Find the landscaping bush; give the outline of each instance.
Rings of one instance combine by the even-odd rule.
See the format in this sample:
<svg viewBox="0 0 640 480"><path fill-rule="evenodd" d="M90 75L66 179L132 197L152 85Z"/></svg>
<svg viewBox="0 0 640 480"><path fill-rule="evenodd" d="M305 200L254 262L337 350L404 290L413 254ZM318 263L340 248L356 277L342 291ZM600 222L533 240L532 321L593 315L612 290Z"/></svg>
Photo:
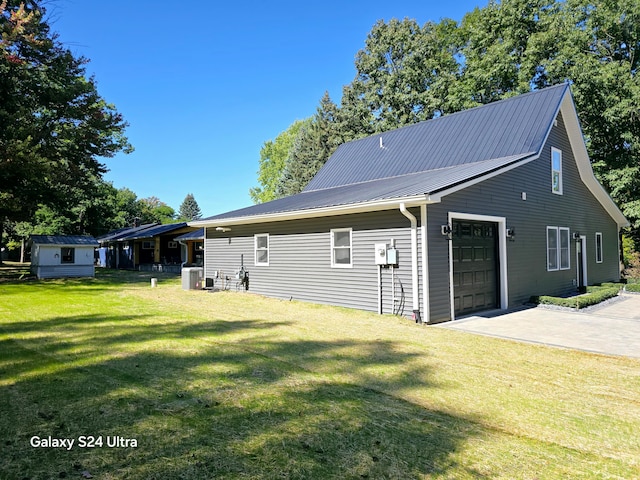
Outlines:
<svg viewBox="0 0 640 480"><path fill-rule="evenodd" d="M565 298L563 297L543 296L531 297L531 303L549 305L580 309L595 305L613 297L617 296L620 290L620 286L616 284L608 284L604 286L587 287L587 294L575 296Z"/></svg>
<svg viewBox="0 0 640 480"><path fill-rule="evenodd" d="M627 284L625 287L625 291L629 292L640 293L640 283L635 283L635 282L631 284Z"/></svg>

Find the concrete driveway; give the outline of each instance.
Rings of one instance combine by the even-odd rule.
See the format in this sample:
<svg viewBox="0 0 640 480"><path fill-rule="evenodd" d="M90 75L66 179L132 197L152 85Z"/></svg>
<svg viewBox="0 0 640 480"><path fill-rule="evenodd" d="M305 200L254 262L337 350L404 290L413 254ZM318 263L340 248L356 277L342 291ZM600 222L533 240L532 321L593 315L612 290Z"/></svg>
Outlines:
<svg viewBox="0 0 640 480"><path fill-rule="evenodd" d="M626 356L640 358L640 294L622 294L616 299L599 306L591 307L585 312L564 311L541 307L522 308L504 313L500 311L492 311L437 325L438 328L448 328L467 332L552 346L575 349L604 354Z"/></svg>

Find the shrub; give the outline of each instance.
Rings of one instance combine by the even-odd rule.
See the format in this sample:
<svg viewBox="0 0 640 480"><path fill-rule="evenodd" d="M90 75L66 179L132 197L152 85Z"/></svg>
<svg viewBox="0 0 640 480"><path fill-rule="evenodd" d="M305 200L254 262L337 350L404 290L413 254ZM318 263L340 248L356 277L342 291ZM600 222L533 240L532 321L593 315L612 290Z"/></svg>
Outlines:
<svg viewBox="0 0 640 480"><path fill-rule="evenodd" d="M627 284L625 287L625 291L637 293L640 293L640 283L635 282L631 284Z"/></svg>
<svg viewBox="0 0 640 480"><path fill-rule="evenodd" d="M574 296L566 298L562 297L544 296L531 297L531 303L558 306L579 309L598 304L605 300L617 296L620 290L619 286L615 284L610 284L613 286L587 287L587 293L583 295Z"/></svg>

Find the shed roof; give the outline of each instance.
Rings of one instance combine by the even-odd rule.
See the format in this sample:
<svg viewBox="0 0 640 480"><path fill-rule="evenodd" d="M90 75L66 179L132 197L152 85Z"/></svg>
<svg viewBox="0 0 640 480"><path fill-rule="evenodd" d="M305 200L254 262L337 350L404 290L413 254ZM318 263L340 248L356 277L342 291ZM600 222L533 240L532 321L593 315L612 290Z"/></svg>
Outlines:
<svg viewBox="0 0 640 480"><path fill-rule="evenodd" d="M70 246L85 246L94 247L100 245L95 238L91 236L77 236L55 235L31 235L31 243L38 245Z"/></svg>

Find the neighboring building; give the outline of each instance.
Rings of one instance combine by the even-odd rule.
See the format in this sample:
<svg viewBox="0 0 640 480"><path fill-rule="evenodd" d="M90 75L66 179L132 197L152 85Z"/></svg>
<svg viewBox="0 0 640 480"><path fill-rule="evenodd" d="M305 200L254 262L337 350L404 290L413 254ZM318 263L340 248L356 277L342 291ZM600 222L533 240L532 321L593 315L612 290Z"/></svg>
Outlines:
<svg viewBox="0 0 640 480"><path fill-rule="evenodd" d="M628 222L593 175L569 85L559 85L351 142L341 145L302 193L188 223L195 227L204 227L205 277L214 278L217 271L233 272L243 263L250 275L250 290L264 295L338 305L387 313L411 314L432 324L486 309L505 309L527 302L532 295L565 293L584 285L619 279L619 229Z"/></svg>
<svg viewBox="0 0 640 480"><path fill-rule="evenodd" d="M31 272L39 278L78 277L91 277L95 276L94 263L94 250L99 244L92 236L65 236L43 235L32 235L30 239L31 247Z"/></svg>
<svg viewBox="0 0 640 480"><path fill-rule="evenodd" d="M98 238L102 248L106 250L105 254L100 253L100 257L105 257L105 265L111 268L149 270L158 270L169 272L179 273L183 262L181 249L181 245L174 239L177 235L195 230L182 221L181 223L167 224L162 225L154 224L117 230Z"/></svg>
<svg viewBox="0 0 640 480"><path fill-rule="evenodd" d="M189 232L174 238L175 241L184 246L182 258L184 259L184 264L196 266L204 266L204 228L199 228L199 229Z"/></svg>
<svg viewBox="0 0 640 480"><path fill-rule="evenodd" d="M127 240L128 237L140 231L148 229L158 224L146 224L118 229L96 238L100 245L98 252L98 262L99 266L110 268L129 269L134 269L134 252L133 243Z"/></svg>

